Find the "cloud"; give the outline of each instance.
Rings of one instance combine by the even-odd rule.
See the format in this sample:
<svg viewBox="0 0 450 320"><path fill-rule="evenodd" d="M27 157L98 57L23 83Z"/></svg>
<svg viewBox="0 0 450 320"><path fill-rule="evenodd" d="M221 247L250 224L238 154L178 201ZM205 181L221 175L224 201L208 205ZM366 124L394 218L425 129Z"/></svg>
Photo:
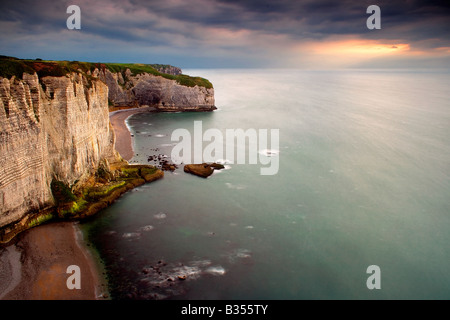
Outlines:
<svg viewBox="0 0 450 320"><path fill-rule="evenodd" d="M77 0L82 12L82 31L68 31L65 27L67 16L66 9L73 1L31 0L16 1L2 0L0 7L0 28L5 31L0 36L0 46L3 54L48 57L78 56L77 60L93 60L111 59L117 61L155 62L153 59L165 59L187 63L188 67L205 65L232 66L280 66L280 62L314 61L313 54L332 59L330 55L318 53L316 49L327 47L336 49L337 43L346 44L350 40L377 44L382 48L386 44L388 48L407 57L410 52L428 52L432 57L436 48L450 48L450 5L444 1L432 1L412 0L400 2L385 0L376 1L381 9L382 29L374 31L366 28L366 9L373 1L327 0L282 0L278 1L258 0L151 0L99 0L93 1ZM360 51L358 56L350 45L347 54L356 59L367 60L368 52ZM408 52L402 49L398 44L409 44ZM445 55L449 52L441 49L440 54Z"/></svg>

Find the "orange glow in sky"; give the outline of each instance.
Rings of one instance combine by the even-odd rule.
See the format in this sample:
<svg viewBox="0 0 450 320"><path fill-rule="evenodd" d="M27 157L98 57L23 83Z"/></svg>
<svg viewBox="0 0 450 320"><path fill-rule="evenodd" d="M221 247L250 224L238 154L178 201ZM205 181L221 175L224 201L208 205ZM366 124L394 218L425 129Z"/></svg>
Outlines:
<svg viewBox="0 0 450 320"><path fill-rule="evenodd" d="M401 43L388 44L386 43L378 43L377 41L369 40L345 40L343 41L335 41L323 43L315 43L310 45L308 48L317 54L343 55L370 56L375 56L389 54L405 53L411 50L409 44Z"/></svg>
<svg viewBox="0 0 450 320"><path fill-rule="evenodd" d="M301 43L297 44L294 50L297 56L302 58L303 65L310 66L318 65L325 68L344 67L350 66L374 59L388 57L414 56L423 54L423 52L416 52L411 48L409 43L400 42L396 42L389 40L377 40L355 39L329 39L324 41L312 41L305 43ZM293 57L291 61L294 63L299 58Z"/></svg>

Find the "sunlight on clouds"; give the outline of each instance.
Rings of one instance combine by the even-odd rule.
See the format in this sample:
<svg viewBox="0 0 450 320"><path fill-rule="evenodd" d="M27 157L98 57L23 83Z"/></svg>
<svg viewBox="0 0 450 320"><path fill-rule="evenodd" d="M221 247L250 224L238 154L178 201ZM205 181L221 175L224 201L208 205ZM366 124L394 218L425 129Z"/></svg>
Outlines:
<svg viewBox="0 0 450 320"><path fill-rule="evenodd" d="M310 49L316 54L341 55L351 55L355 57L367 58L369 56L374 56L390 54L398 54L410 51L410 44L401 43L392 44L380 43L376 41L366 40L347 40L343 41L311 44Z"/></svg>
<svg viewBox="0 0 450 320"><path fill-rule="evenodd" d="M329 39L325 41L318 41L302 43L297 44L293 49L299 62L300 66L319 66L325 68L329 67L334 68L338 68L351 66L361 62L367 61L378 57L382 57L408 55L412 53L409 43L391 43L373 40L355 39L349 39L337 40ZM290 60L295 63L295 56Z"/></svg>

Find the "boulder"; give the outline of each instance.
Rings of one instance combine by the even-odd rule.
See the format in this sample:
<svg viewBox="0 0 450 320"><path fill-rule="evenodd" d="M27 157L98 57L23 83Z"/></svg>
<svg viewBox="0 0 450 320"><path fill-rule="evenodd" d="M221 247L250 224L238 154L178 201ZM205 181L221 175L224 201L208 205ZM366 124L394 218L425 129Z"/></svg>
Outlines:
<svg viewBox="0 0 450 320"><path fill-rule="evenodd" d="M184 166L184 172L190 173L201 177L206 178L210 176L214 171L215 170L219 170L224 168L224 166L220 164L214 163L210 164L206 163L201 163L203 164L188 164Z"/></svg>

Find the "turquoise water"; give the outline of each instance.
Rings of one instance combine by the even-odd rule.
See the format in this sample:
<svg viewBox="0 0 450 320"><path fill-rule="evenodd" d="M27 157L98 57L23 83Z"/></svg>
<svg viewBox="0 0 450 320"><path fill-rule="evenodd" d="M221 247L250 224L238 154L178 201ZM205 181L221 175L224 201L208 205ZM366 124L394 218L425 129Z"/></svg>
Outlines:
<svg viewBox="0 0 450 320"><path fill-rule="evenodd" d="M138 188L122 197L113 205L82 226L102 256L108 272L112 297L120 299L450 299L450 125L450 74L446 72L365 70L343 71L255 70L186 70L186 73L207 78L214 84L218 110L212 113L138 114L127 119L134 136L135 163L147 163L147 156L155 154L170 155L174 144L169 137L176 128L185 128L193 133L194 121L202 121L203 129L280 129L279 158L280 166L277 175L261 176L259 164L232 164L205 180L183 172L182 166L173 173L166 172L164 179ZM381 290L368 290L366 268L376 264L381 270ZM186 280L178 280L178 275L186 275Z"/></svg>

